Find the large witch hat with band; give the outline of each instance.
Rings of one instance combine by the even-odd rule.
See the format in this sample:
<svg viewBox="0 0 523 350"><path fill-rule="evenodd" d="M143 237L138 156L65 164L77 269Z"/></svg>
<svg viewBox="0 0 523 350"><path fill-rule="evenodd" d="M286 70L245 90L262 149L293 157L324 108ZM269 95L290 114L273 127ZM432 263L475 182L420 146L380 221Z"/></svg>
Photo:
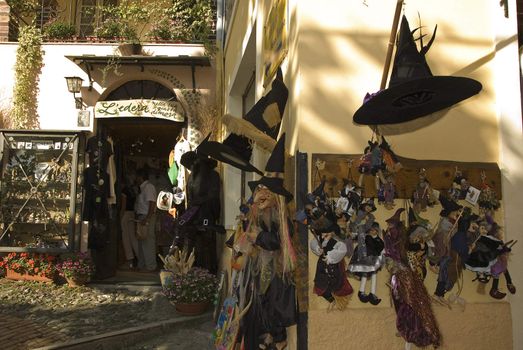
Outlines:
<svg viewBox="0 0 523 350"><path fill-rule="evenodd" d="M276 144L276 139L279 132L282 117L288 97L288 90L283 82L283 76L280 68L272 84L271 91L260 99L245 115L245 119L234 117L228 114L224 115L223 122L231 133L222 143L211 141L204 145L200 150L212 158L248 172L255 172L262 175L262 172L249 163L252 153L252 142L256 143L261 148L271 152L274 148Z"/></svg>
<svg viewBox="0 0 523 350"><path fill-rule="evenodd" d="M201 147L205 148L210 141L208 141L211 134L209 133L205 139L192 151L185 152L181 157L180 161L181 165L182 165L188 169L191 169L196 160L199 159L207 162L211 168L216 168L217 164L216 160L209 158L208 155L203 152Z"/></svg>
<svg viewBox="0 0 523 350"><path fill-rule="evenodd" d="M215 141L203 141L198 148L198 151L214 159L231 165L236 168L249 172L255 172L261 175L264 174L249 162L252 154L252 148L248 140L244 137L231 133L222 143Z"/></svg>
<svg viewBox="0 0 523 350"><path fill-rule="evenodd" d="M371 95L367 94L364 104L356 111L353 117L355 123L367 125L394 124L410 121L449 107L480 92L482 85L476 80L464 77L444 76L433 76L424 56L429 49L435 37L437 26L432 37L427 45L423 46L420 34L421 50L418 50L406 18L403 16L401 24L394 63L388 88Z"/></svg>
<svg viewBox="0 0 523 350"><path fill-rule="evenodd" d="M247 182L250 188L254 193L257 186L262 185L268 188L272 192L284 196L287 202L291 202L293 195L284 188L284 181L283 177L284 175L285 153L285 134L283 134L278 141L265 167L265 173L259 180Z"/></svg>

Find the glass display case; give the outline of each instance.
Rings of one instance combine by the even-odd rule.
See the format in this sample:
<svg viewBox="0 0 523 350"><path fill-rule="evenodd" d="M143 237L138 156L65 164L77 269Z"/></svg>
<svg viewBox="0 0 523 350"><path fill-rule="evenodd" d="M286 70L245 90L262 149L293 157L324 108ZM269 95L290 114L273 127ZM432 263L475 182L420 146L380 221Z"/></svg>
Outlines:
<svg viewBox="0 0 523 350"><path fill-rule="evenodd" d="M80 217L82 200L81 180L79 176L83 168L83 146L83 134L74 132L23 131L0 131L0 251L28 251L57 252L78 249L81 219Z"/></svg>

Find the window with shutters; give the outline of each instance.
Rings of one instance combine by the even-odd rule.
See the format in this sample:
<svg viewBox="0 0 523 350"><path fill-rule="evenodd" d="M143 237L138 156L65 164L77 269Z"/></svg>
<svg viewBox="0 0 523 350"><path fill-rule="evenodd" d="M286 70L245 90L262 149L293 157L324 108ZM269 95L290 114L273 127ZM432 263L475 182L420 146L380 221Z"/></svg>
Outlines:
<svg viewBox="0 0 523 350"><path fill-rule="evenodd" d="M117 6L117 0L81 0L78 8L79 14L78 16L79 20L79 35L82 37L93 35L95 28L102 22L103 18L102 8L105 6Z"/></svg>
<svg viewBox="0 0 523 350"><path fill-rule="evenodd" d="M37 10L36 19L36 24L38 28L43 29L44 25L54 19L58 17L58 4L56 0L44 0L39 3Z"/></svg>

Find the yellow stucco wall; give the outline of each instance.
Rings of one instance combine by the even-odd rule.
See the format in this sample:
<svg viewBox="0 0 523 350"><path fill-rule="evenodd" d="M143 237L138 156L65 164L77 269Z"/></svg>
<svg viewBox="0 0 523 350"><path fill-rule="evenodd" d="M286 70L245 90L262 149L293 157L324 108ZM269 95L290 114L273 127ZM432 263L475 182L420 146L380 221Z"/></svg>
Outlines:
<svg viewBox="0 0 523 350"><path fill-rule="evenodd" d="M319 6L316 1L302 1L299 6L300 25L299 44L300 69L301 73L299 146L303 152L334 153L360 153L371 133L369 128L353 125L352 116L359 107L366 92L374 92L379 89L396 1L367 1L368 7L360 1L328 1ZM459 2L447 1L409 1L404 10L412 30L417 26L419 10L425 34L431 32L437 23L438 27L436 39L426 58L434 75L461 75L477 79L483 83L483 89L480 95L465 101L449 111L439 120L416 131L388 137L396 153L402 156L419 159L439 159L477 161L497 161L499 152L496 115L495 111L491 61L480 61L486 57L492 58L494 32L488 12L490 8L487 1L468 0ZM418 122L401 124L403 130L416 127ZM382 127L385 134L389 131Z"/></svg>
<svg viewBox="0 0 523 350"><path fill-rule="evenodd" d="M324 310L310 310L309 315L309 350L336 349L340 350L351 349L393 350L406 348L403 339L396 336L395 321L395 314L392 308L380 309L366 307L368 308L353 309L343 312L335 311L328 313ZM477 303L468 305L464 311L447 309L442 307L436 307L435 312L443 337L443 343L440 349L451 349L455 350L472 349L512 349L510 306L506 302L493 307L487 303Z"/></svg>

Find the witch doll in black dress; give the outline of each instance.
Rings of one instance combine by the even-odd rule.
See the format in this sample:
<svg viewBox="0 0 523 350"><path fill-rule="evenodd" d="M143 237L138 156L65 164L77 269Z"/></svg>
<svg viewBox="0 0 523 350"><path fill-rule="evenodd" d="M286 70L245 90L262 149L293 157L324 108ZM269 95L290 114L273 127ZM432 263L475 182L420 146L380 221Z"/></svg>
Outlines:
<svg viewBox="0 0 523 350"><path fill-rule="evenodd" d="M360 288L358 294L360 301L364 303L370 302L373 305L378 305L382 300L376 296L377 272L381 269L384 260L383 255L384 241L379 237L380 227L377 222L373 222L370 227L366 232L364 223L357 226L357 239L358 243L350 262L348 271L356 276L360 277ZM365 293L367 278L371 278L371 289L369 294Z"/></svg>

